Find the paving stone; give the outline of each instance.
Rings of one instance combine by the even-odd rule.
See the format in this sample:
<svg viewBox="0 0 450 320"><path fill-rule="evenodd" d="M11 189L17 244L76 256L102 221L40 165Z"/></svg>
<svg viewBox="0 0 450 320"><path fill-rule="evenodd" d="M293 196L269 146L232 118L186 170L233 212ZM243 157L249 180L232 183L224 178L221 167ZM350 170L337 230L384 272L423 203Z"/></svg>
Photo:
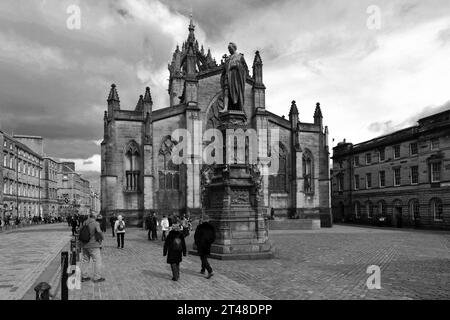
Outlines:
<svg viewBox="0 0 450 320"><path fill-rule="evenodd" d="M21 299L55 257L68 242L70 239L70 232L65 224L51 224L47 225L40 225L27 228L18 229L0 234L0 277L2 285L0 288L0 300L16 300Z"/></svg>

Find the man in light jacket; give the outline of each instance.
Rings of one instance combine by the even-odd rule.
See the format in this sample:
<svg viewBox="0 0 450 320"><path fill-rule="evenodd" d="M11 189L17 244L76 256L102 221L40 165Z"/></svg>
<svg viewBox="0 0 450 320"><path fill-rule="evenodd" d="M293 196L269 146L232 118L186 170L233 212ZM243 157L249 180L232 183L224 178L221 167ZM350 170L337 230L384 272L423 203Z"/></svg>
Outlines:
<svg viewBox="0 0 450 320"><path fill-rule="evenodd" d="M93 282L97 283L105 281L101 274L102 263L101 252L103 237L99 224L96 220L96 214L92 213L87 220L82 223L80 230L87 225L89 229L90 234L90 238L89 242L85 243L80 240L79 243L82 250L82 282L88 281L92 279L88 276L88 272L90 259L94 262L94 269Z"/></svg>
<svg viewBox="0 0 450 320"><path fill-rule="evenodd" d="M117 236L117 247L123 249L124 247L125 226L125 221L123 221L123 217L120 215L119 214L118 219L115 223L114 229Z"/></svg>
<svg viewBox="0 0 450 320"><path fill-rule="evenodd" d="M168 218L165 216L163 216L163 218L161 222L162 237L162 241L165 241L166 239L166 235L169 230L170 224Z"/></svg>

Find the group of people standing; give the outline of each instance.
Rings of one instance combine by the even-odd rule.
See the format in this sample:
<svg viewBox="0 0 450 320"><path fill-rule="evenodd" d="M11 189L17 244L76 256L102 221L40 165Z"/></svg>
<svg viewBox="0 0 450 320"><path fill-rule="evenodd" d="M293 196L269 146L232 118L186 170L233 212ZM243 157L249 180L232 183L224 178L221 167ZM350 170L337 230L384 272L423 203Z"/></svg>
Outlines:
<svg viewBox="0 0 450 320"><path fill-rule="evenodd" d="M59 216L58 217L50 216L43 216L45 217L37 216L13 216L9 214L4 216L4 218L0 218L0 231L7 230L14 227L19 227L29 225L46 224L50 224L63 222L63 218Z"/></svg>
<svg viewBox="0 0 450 320"><path fill-rule="evenodd" d="M163 244L163 256L167 258L167 263L170 264L172 271L172 281L178 281L180 277L180 264L187 253L185 238L189 235L192 227L190 219L184 215L181 219L175 216L167 217L165 215L159 223L155 212L152 212L145 220L146 229L148 230L148 239L153 241L157 239L157 232L158 226L161 226ZM105 281L101 274L101 263L102 259L101 254L102 244L106 230L106 218L93 213L88 217L75 217L71 218L72 234L78 234L79 243L82 250L82 282L91 280L87 273L89 260L93 260L94 268L93 282L100 282ZM207 280L213 276L213 271L207 259L210 254L212 244L215 240L215 228L208 222L200 221L194 235L194 239L201 263L201 275L208 271ZM110 217L110 223L112 230L112 237L117 237L117 248L124 249L125 227L125 221L121 215L117 216L115 214Z"/></svg>
<svg viewBox="0 0 450 320"><path fill-rule="evenodd" d="M148 240L152 241L158 239L157 232L158 226L161 226L161 233L162 231L161 240L165 242L168 232L172 230L174 226L182 233L184 237L189 236L192 226L191 220L185 215L181 218L173 215L169 216L164 215L160 223L158 220L155 211L147 216L145 223L145 229L148 230Z"/></svg>

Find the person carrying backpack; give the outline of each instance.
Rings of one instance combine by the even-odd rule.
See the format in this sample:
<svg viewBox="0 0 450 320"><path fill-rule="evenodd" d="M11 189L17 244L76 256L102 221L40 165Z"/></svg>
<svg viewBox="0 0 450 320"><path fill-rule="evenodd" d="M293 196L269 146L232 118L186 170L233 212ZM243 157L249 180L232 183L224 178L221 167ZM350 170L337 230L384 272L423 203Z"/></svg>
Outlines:
<svg viewBox="0 0 450 320"><path fill-rule="evenodd" d="M114 229L117 236L117 248L124 248L124 244L125 228L125 221L124 223L123 218L120 214L118 217L118 219L115 223L115 225Z"/></svg>
<svg viewBox="0 0 450 320"><path fill-rule="evenodd" d="M173 277L172 278L173 281L178 281L180 276L180 264L182 261L182 255L186 257L186 246L183 234L180 231L180 225L174 224L165 241L163 251L163 256L167 256L167 263L171 265L172 273Z"/></svg>
<svg viewBox="0 0 450 320"><path fill-rule="evenodd" d="M105 281L101 274L102 263L101 252L103 237L100 227L99 223L95 221L96 216L95 213L92 213L87 220L82 223L80 229L78 238L80 247L82 250L82 282L88 281L91 279L88 275L89 263L91 259L94 264L93 282L96 283Z"/></svg>

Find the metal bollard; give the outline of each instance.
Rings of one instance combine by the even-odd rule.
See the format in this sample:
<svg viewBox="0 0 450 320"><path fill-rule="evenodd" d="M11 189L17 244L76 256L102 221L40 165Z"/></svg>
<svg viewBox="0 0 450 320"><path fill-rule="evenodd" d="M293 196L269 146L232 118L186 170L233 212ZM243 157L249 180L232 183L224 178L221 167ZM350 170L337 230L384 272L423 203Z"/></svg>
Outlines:
<svg viewBox="0 0 450 320"><path fill-rule="evenodd" d="M50 291L51 287L48 283L44 282L42 282L38 284L34 289L36 293L36 300L50 300Z"/></svg>
<svg viewBox="0 0 450 320"><path fill-rule="evenodd" d="M68 262L69 256L68 252L61 252L61 300L68 300L68 288L67 284L68 276L67 272L68 268L69 260Z"/></svg>

